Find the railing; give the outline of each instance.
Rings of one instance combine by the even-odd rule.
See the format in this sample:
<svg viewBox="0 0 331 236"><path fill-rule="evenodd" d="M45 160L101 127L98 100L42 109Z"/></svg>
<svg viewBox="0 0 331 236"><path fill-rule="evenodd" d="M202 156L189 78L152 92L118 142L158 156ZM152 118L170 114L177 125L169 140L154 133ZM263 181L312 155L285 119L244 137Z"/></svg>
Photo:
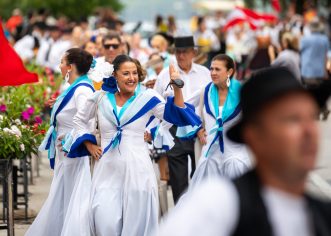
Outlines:
<svg viewBox="0 0 331 236"><path fill-rule="evenodd" d="M2 220L0 224L0 230L6 230L7 232L7 236L14 236L14 221L13 200L12 176L13 170L13 161L10 159L0 159L0 179L2 187L2 210L3 208L2 216Z"/></svg>

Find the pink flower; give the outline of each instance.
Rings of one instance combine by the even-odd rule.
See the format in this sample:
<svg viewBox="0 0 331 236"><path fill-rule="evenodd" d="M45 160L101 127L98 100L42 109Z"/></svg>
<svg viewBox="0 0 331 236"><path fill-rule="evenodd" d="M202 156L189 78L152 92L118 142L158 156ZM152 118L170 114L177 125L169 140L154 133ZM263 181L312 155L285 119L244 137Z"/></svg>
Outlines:
<svg viewBox="0 0 331 236"><path fill-rule="evenodd" d="M32 115L34 112L34 107L30 107L25 111L30 115Z"/></svg>
<svg viewBox="0 0 331 236"><path fill-rule="evenodd" d="M21 115L23 120L28 121L30 119L30 115L27 111L23 111Z"/></svg>
<svg viewBox="0 0 331 236"><path fill-rule="evenodd" d="M36 116L35 119L35 123L38 124L42 124L42 120L40 116Z"/></svg>
<svg viewBox="0 0 331 236"><path fill-rule="evenodd" d="M5 104L1 104L0 107L0 112L6 112L7 108Z"/></svg>

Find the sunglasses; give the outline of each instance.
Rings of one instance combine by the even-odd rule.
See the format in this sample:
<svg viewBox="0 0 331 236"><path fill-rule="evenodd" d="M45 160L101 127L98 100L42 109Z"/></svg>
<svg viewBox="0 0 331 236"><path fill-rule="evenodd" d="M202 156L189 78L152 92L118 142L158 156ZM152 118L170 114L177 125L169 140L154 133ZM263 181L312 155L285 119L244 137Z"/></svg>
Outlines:
<svg viewBox="0 0 331 236"><path fill-rule="evenodd" d="M112 48L113 49L117 49L121 46L118 44L104 44L103 47L108 50L108 49Z"/></svg>

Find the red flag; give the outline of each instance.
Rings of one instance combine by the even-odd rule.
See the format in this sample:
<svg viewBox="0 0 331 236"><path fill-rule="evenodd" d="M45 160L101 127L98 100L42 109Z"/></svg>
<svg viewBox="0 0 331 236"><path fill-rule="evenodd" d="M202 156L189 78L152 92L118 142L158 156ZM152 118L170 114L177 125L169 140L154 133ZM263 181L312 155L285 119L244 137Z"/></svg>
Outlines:
<svg viewBox="0 0 331 236"><path fill-rule="evenodd" d="M26 70L22 61L11 46L5 37L4 32L2 28L2 23L0 20L0 86L14 86L23 84L28 83L38 82L38 75L34 73L31 73Z"/></svg>
<svg viewBox="0 0 331 236"><path fill-rule="evenodd" d="M281 6L279 0L272 0L272 2L271 3L273 8L278 12L282 11L281 10Z"/></svg>
<svg viewBox="0 0 331 236"><path fill-rule="evenodd" d="M253 30L257 29L259 25L260 25L266 22L272 22L278 19L277 18L277 17L273 15L269 14L261 14L254 11L250 9L238 7L237 7L228 15L227 20L227 22L223 29L225 31L234 26L238 24L240 24L244 22L248 23Z"/></svg>

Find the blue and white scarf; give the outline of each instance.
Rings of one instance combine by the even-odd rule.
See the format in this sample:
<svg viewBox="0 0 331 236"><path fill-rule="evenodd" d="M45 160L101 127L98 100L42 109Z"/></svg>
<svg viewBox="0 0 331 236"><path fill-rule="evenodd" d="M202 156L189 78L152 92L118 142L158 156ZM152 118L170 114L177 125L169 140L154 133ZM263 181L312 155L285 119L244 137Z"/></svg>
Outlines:
<svg viewBox="0 0 331 236"><path fill-rule="evenodd" d="M94 89L91 80L85 75L78 77L60 96L59 96L53 106L53 108L51 114L50 122L50 126L43 141L42 142L39 148L40 151L43 151L48 150L48 157L50 161L50 165L52 169L54 169L56 152L55 150L55 146L57 135L56 129L57 121L57 116L63 109L68 103L70 101L74 94L76 89L81 86L85 86L91 88L94 93Z"/></svg>
<svg viewBox="0 0 331 236"><path fill-rule="evenodd" d="M241 110L240 105L240 90L241 86L240 82L235 79L232 79L226 99L223 107L222 114L219 114L219 99L218 90L216 86L212 83L208 84L205 89L204 94L204 103L206 110L206 112L214 118L216 122L213 128L210 130L209 135L216 133L205 155L207 157L210 150L213 145L218 141L220 148L220 150L223 154L224 152L223 125L233 119L239 114Z"/></svg>

